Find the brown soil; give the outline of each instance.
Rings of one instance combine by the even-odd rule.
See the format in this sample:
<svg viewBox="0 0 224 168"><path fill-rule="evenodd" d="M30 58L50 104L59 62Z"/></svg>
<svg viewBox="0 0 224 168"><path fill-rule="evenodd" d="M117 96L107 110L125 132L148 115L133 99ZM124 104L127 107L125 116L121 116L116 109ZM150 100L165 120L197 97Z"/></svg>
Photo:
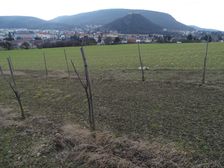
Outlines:
<svg viewBox="0 0 224 168"><path fill-rule="evenodd" d="M13 109L8 107L4 107L4 106L0 104L0 127L6 127L14 125L15 125L19 124L17 122L13 120L16 116L12 111Z"/></svg>
<svg viewBox="0 0 224 168"><path fill-rule="evenodd" d="M16 71L15 70L14 75L19 76L26 76L28 74L24 71ZM6 75L10 75L10 71L4 71L5 76Z"/></svg>
<svg viewBox="0 0 224 168"><path fill-rule="evenodd" d="M193 72L173 72L165 71L159 72L155 71L147 75L147 79L143 84L139 77L139 73L111 71L108 76L108 72L92 74L95 112L98 131L93 133L83 126L87 125L87 108L85 94L78 80L68 80L65 72L49 72L49 80L45 82L44 72L26 72L16 79L22 93L22 98L27 116L25 120L20 119L17 102L13 100L13 95L6 84L0 86L0 101L5 103L0 106L0 128L6 136L9 129L13 129L10 141L5 144L11 144L13 153L6 159L12 158L15 167L72 167L89 168L118 167L122 168L131 167L196 167L200 168L223 167L223 124L224 118L223 107L224 89L223 72L219 77L209 73L206 85L200 86L200 74ZM10 104L10 109L4 104ZM24 143L21 149L17 147Z"/></svg>
<svg viewBox="0 0 224 168"><path fill-rule="evenodd" d="M0 128L14 126L19 130L17 134L20 136L27 136L28 133L33 137L41 137L41 141L37 141L33 143L29 153L23 154L36 158L40 158L52 154L57 158L60 163L59 167L64 167L101 168L111 167L124 168L136 168L159 167L192 167L191 160L191 156L186 152L177 149L176 145L170 144L165 145L155 142L150 143L140 140L131 140L126 137L115 137L112 133L106 132L92 132L78 125L67 124L61 126L51 121L45 117L29 117L24 120L18 120L18 116L14 113L12 108L7 108L0 105ZM17 162L19 168L22 164L18 160ZM24 157L24 156L18 155L19 160Z"/></svg>

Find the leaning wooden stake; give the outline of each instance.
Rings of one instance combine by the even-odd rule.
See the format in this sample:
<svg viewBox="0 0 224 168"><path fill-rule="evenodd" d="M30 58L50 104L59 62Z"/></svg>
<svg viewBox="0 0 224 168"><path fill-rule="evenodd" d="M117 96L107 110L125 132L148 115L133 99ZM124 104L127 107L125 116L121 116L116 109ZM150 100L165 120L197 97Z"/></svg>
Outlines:
<svg viewBox="0 0 224 168"><path fill-rule="evenodd" d="M85 85L81 78L72 60L71 61L71 62L73 69L76 74L78 78L78 79L85 90L86 87L87 89L86 83Z"/></svg>
<svg viewBox="0 0 224 168"><path fill-rule="evenodd" d="M95 130L95 121L94 112L93 103L92 92L90 79L89 77L88 66L85 55L83 48L82 46L80 49L81 52L84 65L85 72L86 84L88 91L89 97L88 101L89 107L89 111L91 118L91 124L92 124L91 126L92 130Z"/></svg>
<svg viewBox="0 0 224 168"><path fill-rule="evenodd" d="M89 96L88 89L86 83L83 82L74 64L72 60L71 59L71 63L74 71L78 78L78 79L80 82L85 91L88 102L88 106L89 104ZM91 115L89 112L89 119L88 117L90 126L91 128L92 123L91 125L92 122Z"/></svg>
<svg viewBox="0 0 224 168"><path fill-rule="evenodd" d="M11 56L9 56L9 59L12 67L13 73L15 71L14 67Z"/></svg>
<svg viewBox="0 0 224 168"><path fill-rule="evenodd" d="M45 70L46 80L48 77L48 71L46 59L45 52L43 52L43 56L45 68Z"/></svg>
<svg viewBox="0 0 224 168"><path fill-rule="evenodd" d="M66 51L64 48L64 54L67 68L68 76L70 80L70 73L68 61Z"/></svg>
<svg viewBox="0 0 224 168"><path fill-rule="evenodd" d="M206 70L207 64L208 50L208 43L209 43L207 40L206 46L206 50L204 60L203 71L202 80L202 84L205 84L205 82Z"/></svg>
<svg viewBox="0 0 224 168"><path fill-rule="evenodd" d="M1 75L6 82L7 82L14 93L20 107L21 113L21 118L24 119L25 119L25 116L23 106L20 98L20 94L17 88L15 81L14 75L15 74L11 73L12 80L14 80L13 84L8 80L6 79L3 73L3 71L0 65L0 71ZM9 58L6 60L8 60L10 72L12 72L12 68L10 63L9 62Z"/></svg>
<svg viewBox="0 0 224 168"><path fill-rule="evenodd" d="M95 121L94 112L93 101L91 85L90 79L89 77L88 66L84 52L83 48L81 46L81 53L83 61L84 66L85 76L86 82L84 83L81 78L77 70L76 69L74 64L73 61L71 61L73 69L77 76L79 80L85 91L88 103L89 117L89 121L91 130L95 131Z"/></svg>
<svg viewBox="0 0 224 168"><path fill-rule="evenodd" d="M141 59L141 54L140 45L138 41L138 51L140 64L142 77L142 81L145 81L144 71L143 66L142 57Z"/></svg>
<svg viewBox="0 0 224 168"><path fill-rule="evenodd" d="M8 57L7 60L10 72L13 83L15 88L17 88L14 76L14 72L12 67L13 67L10 57Z"/></svg>

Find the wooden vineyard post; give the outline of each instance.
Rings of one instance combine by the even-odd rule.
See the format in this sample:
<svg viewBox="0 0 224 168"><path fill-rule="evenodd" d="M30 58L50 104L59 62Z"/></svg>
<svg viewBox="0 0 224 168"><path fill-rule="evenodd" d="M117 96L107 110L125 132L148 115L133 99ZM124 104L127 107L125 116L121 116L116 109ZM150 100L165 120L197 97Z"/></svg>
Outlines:
<svg viewBox="0 0 224 168"><path fill-rule="evenodd" d="M48 70L47 65L45 52L43 52L43 56L44 62L45 71L46 79L48 78Z"/></svg>
<svg viewBox="0 0 224 168"><path fill-rule="evenodd" d="M16 98L20 107L21 113L21 118L24 119L25 119L25 116L23 107L22 102L20 96L20 94L17 88L14 76L15 75L11 72L13 72L11 64L9 58L7 58L7 59L9 66L11 77L13 81L13 85L9 80L6 79L3 73L3 71L0 65L0 71L1 75L3 78L9 85L15 95Z"/></svg>
<svg viewBox="0 0 224 168"><path fill-rule="evenodd" d="M138 41L138 52L140 64L142 77L142 81L145 81L144 71L143 66L142 57L141 59L141 54L140 45Z"/></svg>
<svg viewBox="0 0 224 168"><path fill-rule="evenodd" d="M14 67L11 56L9 56L9 58L12 68L13 73L15 71Z"/></svg>
<svg viewBox="0 0 224 168"><path fill-rule="evenodd" d="M89 96L88 100L89 110L90 117L91 121L91 129L94 130L95 130L95 119L94 115L93 102L92 93L91 84L89 76L88 66L85 55L83 48L82 46L81 49L80 49L83 61L85 73L86 83L87 88Z"/></svg>
<svg viewBox="0 0 224 168"><path fill-rule="evenodd" d="M70 73L68 61L67 56L65 48L64 50L65 61L66 63L67 69L69 80L70 78Z"/></svg>
<svg viewBox="0 0 224 168"><path fill-rule="evenodd" d="M73 61L71 61L74 71L76 74L78 78L78 79L80 82L85 91L88 103L89 118L89 122L91 130L94 131L95 129L95 120L94 111L93 102L92 91L91 84L89 76L88 66L85 55L83 48L82 46L81 49L80 49L83 61L84 66L85 78L85 84L82 80L77 70L76 69L74 64Z"/></svg>
<svg viewBox="0 0 224 168"><path fill-rule="evenodd" d="M202 84L205 84L206 70L207 64L208 50L208 43L209 43L207 39L206 48L204 60L203 69L202 80Z"/></svg>
<svg viewBox="0 0 224 168"><path fill-rule="evenodd" d="M77 76L79 81L80 81L81 84L85 91L88 102L88 109L89 107L89 96L88 89L86 83L83 82L76 68L75 67L75 66L72 60L71 61L71 62L73 69ZM91 115L89 112L89 119L88 117L90 126L91 127L92 120L91 119Z"/></svg>
<svg viewBox="0 0 224 168"><path fill-rule="evenodd" d="M7 60L10 72L13 83L15 88L17 88L14 76L14 72L12 67L13 67L10 57L8 57Z"/></svg>

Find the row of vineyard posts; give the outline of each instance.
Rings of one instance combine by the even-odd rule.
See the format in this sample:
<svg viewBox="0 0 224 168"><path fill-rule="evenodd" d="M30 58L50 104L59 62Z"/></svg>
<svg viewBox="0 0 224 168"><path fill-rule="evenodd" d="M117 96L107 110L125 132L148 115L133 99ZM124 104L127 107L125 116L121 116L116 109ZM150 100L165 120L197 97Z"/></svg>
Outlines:
<svg viewBox="0 0 224 168"><path fill-rule="evenodd" d="M95 122L94 110L93 101L92 87L88 68L88 65L83 46L82 48L81 46L80 50L83 62L84 69L85 81L84 82L80 76L80 75L75 66L74 62L71 59L71 64L73 68L74 72L83 88L85 92L88 104L88 120L90 125L90 129L93 131L96 129ZM2 66L0 64L0 73L2 77L8 84L14 94L17 101L19 105L21 113L21 118L23 119L27 118L25 116L24 110L21 99L21 94L17 86L14 74L15 69L14 68L10 55L7 59L10 75L11 80L8 78L6 76L3 72ZM205 84L206 70L207 61L208 53L208 46L209 42L207 40L205 50L205 56L203 62L202 78L201 85ZM141 75L141 79L143 82L145 81L144 68L143 60L141 54L141 50L140 43L137 44L138 56L140 65ZM45 70L45 75L47 81L48 78L48 72L47 61L45 52L43 52L43 62ZM69 62L67 56L66 50L64 48L64 54L66 65L68 76L70 80L71 76L69 66Z"/></svg>

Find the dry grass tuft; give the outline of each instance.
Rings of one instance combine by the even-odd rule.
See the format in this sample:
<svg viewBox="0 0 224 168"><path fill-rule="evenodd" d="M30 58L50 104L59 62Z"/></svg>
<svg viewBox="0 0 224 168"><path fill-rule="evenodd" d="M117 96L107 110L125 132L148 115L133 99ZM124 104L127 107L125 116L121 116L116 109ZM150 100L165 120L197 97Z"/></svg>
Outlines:
<svg viewBox="0 0 224 168"><path fill-rule="evenodd" d="M77 125L66 125L61 128L60 133L55 134L55 142L57 142L57 146L62 146L62 148L68 152L65 159L70 161L74 166L79 167L105 168L106 167L130 168L134 168L159 167L165 168L184 167L193 167L191 160L191 156L187 152L181 151L171 144L165 145L157 142L151 143L143 141L136 141L129 139L125 137L121 137L115 138L112 134L108 133L96 132L91 132L88 130ZM70 146L69 150L65 145Z"/></svg>

